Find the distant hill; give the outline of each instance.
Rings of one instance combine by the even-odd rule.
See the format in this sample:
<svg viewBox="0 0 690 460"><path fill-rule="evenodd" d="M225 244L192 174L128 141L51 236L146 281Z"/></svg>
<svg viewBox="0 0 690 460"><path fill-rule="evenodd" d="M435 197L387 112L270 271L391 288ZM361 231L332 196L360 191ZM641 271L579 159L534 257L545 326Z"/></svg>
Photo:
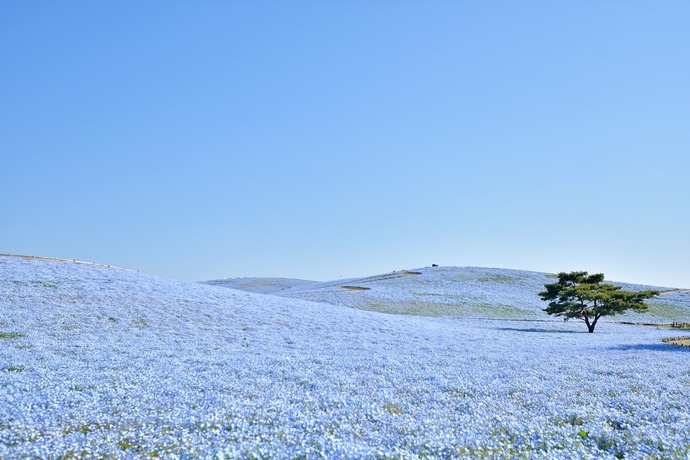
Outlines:
<svg viewBox="0 0 690 460"><path fill-rule="evenodd" d="M545 273L510 269L473 267L428 267L398 271L374 276L326 282L313 282L275 278L246 278L210 281L209 284L254 292L268 293L284 297L306 300L386 313L428 316L451 316L500 319L548 319L543 310L547 304L539 299L537 293L543 290L545 284L553 282L555 275ZM652 288L665 292L660 296L648 302L649 312L644 314L628 313L616 317L617 321L654 322L685 321L690 319L690 291L625 283L613 283L621 285L624 289L635 290Z"/></svg>

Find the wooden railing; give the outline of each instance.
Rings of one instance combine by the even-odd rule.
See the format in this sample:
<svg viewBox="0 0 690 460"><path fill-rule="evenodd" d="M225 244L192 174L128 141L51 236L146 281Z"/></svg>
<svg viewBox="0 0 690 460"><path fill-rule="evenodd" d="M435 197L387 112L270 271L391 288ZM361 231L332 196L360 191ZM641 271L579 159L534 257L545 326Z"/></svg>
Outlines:
<svg viewBox="0 0 690 460"><path fill-rule="evenodd" d="M91 262L74 259L55 258L47 257L36 256L26 255L12 254L6 253L8 254L0 254L0 257L12 257L21 258L27 260L37 260L50 261L79 264L95 266L116 269L120 270L135 271L137 270L134 270L122 267Z"/></svg>
<svg viewBox="0 0 690 460"><path fill-rule="evenodd" d="M690 348L690 336L686 336L684 337L680 337L664 338L663 337L662 342L668 343L674 345Z"/></svg>

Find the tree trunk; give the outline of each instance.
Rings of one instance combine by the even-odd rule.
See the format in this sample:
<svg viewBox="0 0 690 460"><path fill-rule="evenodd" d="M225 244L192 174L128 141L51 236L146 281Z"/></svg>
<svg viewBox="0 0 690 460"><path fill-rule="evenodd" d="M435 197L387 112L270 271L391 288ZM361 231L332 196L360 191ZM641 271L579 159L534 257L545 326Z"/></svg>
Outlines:
<svg viewBox="0 0 690 460"><path fill-rule="evenodd" d="M595 322L590 324L589 317L586 312L583 312L583 319L588 329L589 333L593 333L595 324Z"/></svg>
<svg viewBox="0 0 690 460"><path fill-rule="evenodd" d="M586 322L587 324L589 334L594 332L594 329L598 320L602 315L598 313L596 313L594 319L590 325L589 321Z"/></svg>

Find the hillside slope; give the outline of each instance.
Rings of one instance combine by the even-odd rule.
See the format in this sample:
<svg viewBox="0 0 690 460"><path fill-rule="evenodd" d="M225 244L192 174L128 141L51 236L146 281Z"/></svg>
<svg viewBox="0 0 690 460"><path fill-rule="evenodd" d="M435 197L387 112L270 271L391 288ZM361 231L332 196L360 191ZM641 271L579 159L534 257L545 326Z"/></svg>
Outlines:
<svg viewBox="0 0 690 460"><path fill-rule="evenodd" d="M283 278L263 278L228 278L224 279L207 281L205 284L230 288L249 292L265 294L272 294L299 286L316 284L315 282L306 280Z"/></svg>
<svg viewBox="0 0 690 460"><path fill-rule="evenodd" d="M545 273L517 270L475 267L428 267L418 269L404 270L376 276L327 282L304 282L290 286L277 286L265 291L279 296L320 302L386 313L429 316L449 316L475 318L510 319L550 319L542 310L547 306L536 294L544 289L545 284L554 282L554 276ZM644 314L628 313L616 317L616 321L650 322L690 321L690 291L670 291L659 297L648 302L649 312ZM232 280L219 280L211 283L243 290L243 284ZM616 282L626 289L649 289L650 287ZM271 285L273 279L263 279L264 283ZM667 292L670 288L655 288ZM261 279L253 279L254 283L259 283Z"/></svg>
<svg viewBox="0 0 690 460"><path fill-rule="evenodd" d="M393 458L611 458L615 456L683 458L690 453L690 415L681 401L690 399L686 349L660 343L669 331L604 323L595 334L587 334L578 323L493 321L387 315L349 308L164 279L133 272L65 263L0 259L0 458ZM587 356L586 365L571 356Z"/></svg>

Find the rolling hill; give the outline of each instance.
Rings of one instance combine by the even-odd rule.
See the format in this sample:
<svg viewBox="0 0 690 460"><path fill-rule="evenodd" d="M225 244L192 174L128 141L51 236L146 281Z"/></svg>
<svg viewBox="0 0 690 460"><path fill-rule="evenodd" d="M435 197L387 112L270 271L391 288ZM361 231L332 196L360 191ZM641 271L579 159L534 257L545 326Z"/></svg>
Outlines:
<svg viewBox="0 0 690 460"><path fill-rule="evenodd" d="M602 323L595 334L587 334L580 324L557 321L515 321L383 314L359 309L167 279L131 271L76 264L0 257L0 458L405 458L686 458L690 453L690 424L687 349L660 342L674 332L665 329ZM424 275L399 276L345 285L375 288ZM339 287L345 295L370 292ZM285 291L307 289L303 286L289 286Z"/></svg>
<svg viewBox="0 0 690 460"><path fill-rule="evenodd" d="M427 267L417 269L403 270L370 277L324 282L314 282L268 278L244 278L209 281L210 284L255 292L262 292L284 297L318 302L380 312L409 315L504 319L550 319L542 310L547 305L539 299L537 293L543 290L545 284L554 282L554 275L530 271L474 267ZM643 314L629 313L615 317L616 321L664 323L672 321L690 321L690 291L667 288L655 288L665 293L648 302L649 312ZM653 287L622 283L616 283L627 289L635 290L648 289Z"/></svg>

